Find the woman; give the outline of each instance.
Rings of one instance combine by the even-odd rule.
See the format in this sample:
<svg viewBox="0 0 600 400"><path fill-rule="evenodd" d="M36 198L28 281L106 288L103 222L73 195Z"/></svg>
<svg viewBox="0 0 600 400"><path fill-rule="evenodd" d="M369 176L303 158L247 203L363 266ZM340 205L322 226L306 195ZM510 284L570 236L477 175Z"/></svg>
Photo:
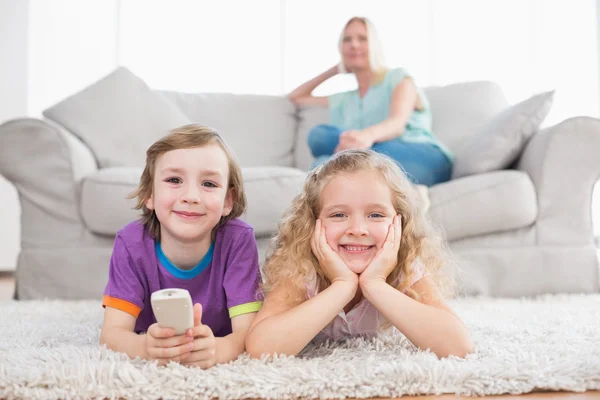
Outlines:
<svg viewBox="0 0 600 400"><path fill-rule="evenodd" d="M416 86L411 76L403 68L387 69L384 64L381 46L372 23L365 18L354 17L346 23L339 40L341 63L333 67L297 88L287 96L297 105L315 104L329 107L329 124L315 126L309 134L308 143L316 160L313 166L321 164L334 153L347 149L370 149L390 156L401 166L414 183L429 186L446 181L450 179L454 157L451 153L432 133L432 117L429 103L422 90ZM312 91L321 83L341 72L354 73L358 83L358 89L325 97L311 96Z"/></svg>

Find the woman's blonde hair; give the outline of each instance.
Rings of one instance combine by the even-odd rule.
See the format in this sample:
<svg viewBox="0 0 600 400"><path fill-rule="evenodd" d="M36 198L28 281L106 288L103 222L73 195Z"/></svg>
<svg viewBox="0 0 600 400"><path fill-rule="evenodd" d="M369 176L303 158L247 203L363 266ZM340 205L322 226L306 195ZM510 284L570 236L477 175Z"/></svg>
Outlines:
<svg viewBox="0 0 600 400"><path fill-rule="evenodd" d="M423 263L426 272L434 281L443 297L454 296L454 265L441 235L424 215L419 195L400 167L389 157L370 150L347 150L336 154L326 163L311 171L305 181L303 192L295 198L279 224L278 233L274 239L274 248L267 259L263 268L265 282L262 288L265 295L280 284L292 285L304 293L305 284L316 277L318 290L321 291L330 285L311 249L311 238L313 234L316 220L320 214L321 200L320 195L325 185L335 176L370 170L379 172L391 190L395 211L402 216L402 237L398 255L398 263L387 279L388 283L418 300L419 296L409 288L413 273L413 265L415 261Z"/></svg>
<svg viewBox="0 0 600 400"><path fill-rule="evenodd" d="M231 212L226 216L222 216L217 226L221 225L227 221L239 217L245 212L247 205L241 170L236 158L217 131L209 127L196 124L190 124L174 129L166 136L160 139L150 146L146 153L146 165L141 176L137 189L128 198L137 198L137 204L135 208L143 210L141 220L155 240L160 240L160 223L154 211L147 208L146 203L153 193L153 185L156 165L158 157L165 153L173 150L200 147L212 144L218 145L224 152L228 160L228 190L232 190L233 207Z"/></svg>
<svg viewBox="0 0 600 400"><path fill-rule="evenodd" d="M352 22L359 21L365 25L367 33L367 40L369 48L368 56L369 60L369 66L375 77L374 81L379 82L385 75L388 69L386 65L383 53L383 46L373 23L365 17L361 17L355 16L349 20L344 26L339 37L338 48L340 53L341 61L339 66L340 72L344 73L349 72L344 68L344 63L342 49L346 29Z"/></svg>

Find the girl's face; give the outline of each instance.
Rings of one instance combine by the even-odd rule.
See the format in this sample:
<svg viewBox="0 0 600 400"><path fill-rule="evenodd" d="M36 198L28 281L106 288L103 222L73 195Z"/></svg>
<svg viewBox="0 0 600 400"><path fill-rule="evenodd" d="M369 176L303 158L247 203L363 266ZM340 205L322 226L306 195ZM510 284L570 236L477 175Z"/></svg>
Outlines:
<svg viewBox="0 0 600 400"><path fill-rule="evenodd" d="M227 157L223 150L216 144L211 144L206 146L169 151L159 156L156 162L152 196L146 202L147 208L154 210L161 225L161 242L166 240L182 243L201 242L205 240L210 241L212 229L217 225L221 217L230 214L233 205L232 194L228 187L229 166Z"/></svg>
<svg viewBox="0 0 600 400"><path fill-rule="evenodd" d="M369 51L369 46L367 36L367 30L365 24L359 20L353 21L346 27L342 41L341 51L344 64L348 71L352 71L358 69L365 69L369 68L369 61L368 57Z"/></svg>
<svg viewBox="0 0 600 400"><path fill-rule="evenodd" d="M319 218L325 228L327 241L332 249L337 252L352 271L358 274L363 272L377 252L385 242L389 227L392 222L396 212L392 202L392 193L388 185L378 171L371 170L339 175L334 177L326 184L321 193L321 209Z"/></svg>

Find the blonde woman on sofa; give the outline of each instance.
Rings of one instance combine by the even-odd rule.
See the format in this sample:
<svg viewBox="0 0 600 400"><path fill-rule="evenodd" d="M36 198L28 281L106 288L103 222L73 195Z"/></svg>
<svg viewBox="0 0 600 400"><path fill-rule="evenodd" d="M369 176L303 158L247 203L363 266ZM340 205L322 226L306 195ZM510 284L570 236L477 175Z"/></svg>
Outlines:
<svg viewBox="0 0 600 400"><path fill-rule="evenodd" d="M414 80L404 68L387 69L385 65L380 43L373 25L367 18L354 17L346 23L339 39L340 63L300 86L287 96L296 105L320 105L329 107L329 124L315 126L309 133L308 144L316 160L312 167L320 164L339 151L347 149L370 149L388 155L400 165L414 183L429 186L449 180L451 176L454 156L432 133L432 117L429 103L423 91L415 85ZM316 87L326 80L342 72L354 73L358 84L358 89L325 97L318 97L311 94Z"/></svg>

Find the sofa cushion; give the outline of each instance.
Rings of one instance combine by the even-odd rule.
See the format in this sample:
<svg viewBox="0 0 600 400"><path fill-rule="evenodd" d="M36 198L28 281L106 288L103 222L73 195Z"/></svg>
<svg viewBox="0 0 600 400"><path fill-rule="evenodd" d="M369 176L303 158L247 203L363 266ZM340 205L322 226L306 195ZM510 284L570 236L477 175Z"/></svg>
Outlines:
<svg viewBox="0 0 600 400"><path fill-rule="evenodd" d="M165 91L161 93L175 104L194 122L212 127L218 131L235 153L240 163L243 167L272 165L277 166L294 166L294 142L296 135L296 123L294 106L286 97L262 95L219 93L186 93Z"/></svg>
<svg viewBox="0 0 600 400"><path fill-rule="evenodd" d="M124 67L120 67L104 78L44 111L43 115L65 127L76 135L89 146L96 158L100 167L134 166L143 167L145 160L145 151L152 143L176 127L191 123L190 119L186 116L170 101L160 94L151 90L143 81Z"/></svg>
<svg viewBox="0 0 600 400"><path fill-rule="evenodd" d="M550 91L533 96L526 100L504 110L486 124L473 136L469 139L461 152L457 154L452 176L455 178L503 169L508 167L517 159L526 143L537 130L548 114L552 104L554 91Z"/></svg>
<svg viewBox="0 0 600 400"><path fill-rule="evenodd" d="M316 125L328 123L328 111L327 107L317 106L302 106L299 108L298 119L298 134L296 140L295 164L297 168L307 171L314 160L307 143L308 135L311 129Z"/></svg>
<svg viewBox="0 0 600 400"><path fill-rule="evenodd" d="M472 81L440 86L425 87L424 91L431 105L433 122L433 132L454 154L459 154L465 143L472 135L492 118L509 105L502 90L498 84L486 81Z"/></svg>
<svg viewBox="0 0 600 400"><path fill-rule="evenodd" d="M445 231L446 239L452 241L468 237L517 229L533 224L537 215L537 205L535 187L527 174L523 172L514 170L503 170L461 178L433 186L429 190L431 205L429 212L432 219Z"/></svg>
<svg viewBox="0 0 600 400"><path fill-rule="evenodd" d="M81 193L81 215L86 226L94 233L104 235L115 235L118 230L141 215L140 211L134 209L136 203L136 199L127 199L128 195L136 189L142 172L141 168L122 167L101 169L83 179ZM286 208L291 204L292 200L301 190L306 174L297 169L285 167L248 167L242 169L248 204L247 213L241 217L253 227L257 236L267 236L272 234L276 231L278 223Z"/></svg>

